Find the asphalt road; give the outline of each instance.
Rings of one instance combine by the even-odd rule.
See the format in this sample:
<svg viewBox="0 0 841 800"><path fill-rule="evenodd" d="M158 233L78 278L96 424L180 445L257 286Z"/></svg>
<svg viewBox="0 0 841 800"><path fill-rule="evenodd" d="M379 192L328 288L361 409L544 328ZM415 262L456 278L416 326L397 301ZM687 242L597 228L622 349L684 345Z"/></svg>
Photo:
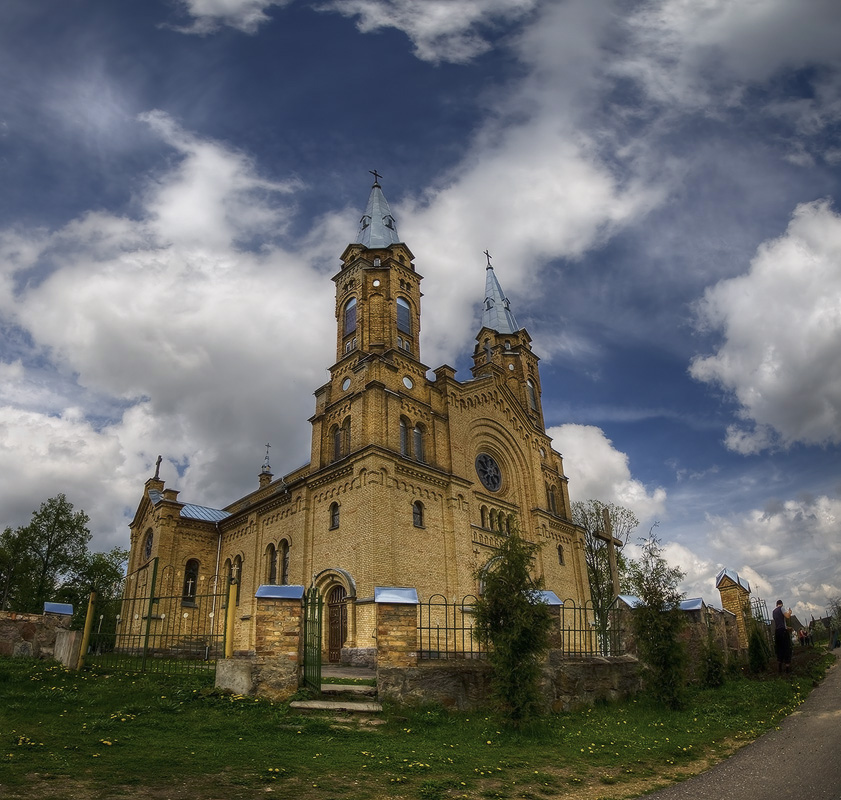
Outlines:
<svg viewBox="0 0 841 800"><path fill-rule="evenodd" d="M836 663L831 667L822 683L813 690L798 710L783 720L779 729L767 733L706 772L688 780L646 796L647 800L706 800L717 797L728 797L740 800L841 800L841 668L838 663L841 650L835 649Z"/></svg>

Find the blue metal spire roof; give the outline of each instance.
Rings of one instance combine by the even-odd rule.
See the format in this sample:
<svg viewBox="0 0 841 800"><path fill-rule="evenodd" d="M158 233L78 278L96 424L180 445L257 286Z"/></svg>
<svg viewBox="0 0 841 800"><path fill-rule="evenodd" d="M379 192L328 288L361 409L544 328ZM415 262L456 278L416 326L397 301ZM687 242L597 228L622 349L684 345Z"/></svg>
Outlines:
<svg viewBox="0 0 841 800"><path fill-rule="evenodd" d="M400 242L395 221L392 215L379 183L375 180L370 194L365 212L361 219L356 241L370 248L383 248Z"/></svg>
<svg viewBox="0 0 841 800"><path fill-rule="evenodd" d="M514 316L510 309L510 304L501 287L496 277L489 258L486 270L486 283L482 319L482 326L503 334L509 333L514 334L520 329Z"/></svg>

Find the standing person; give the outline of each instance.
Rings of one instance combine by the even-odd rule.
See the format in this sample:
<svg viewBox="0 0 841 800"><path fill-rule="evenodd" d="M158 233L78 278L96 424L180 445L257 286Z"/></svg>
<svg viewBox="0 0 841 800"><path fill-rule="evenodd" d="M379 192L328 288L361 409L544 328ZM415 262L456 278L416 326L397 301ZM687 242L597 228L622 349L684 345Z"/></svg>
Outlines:
<svg viewBox="0 0 841 800"><path fill-rule="evenodd" d="M787 620L791 617L792 611L790 607L786 612L783 608L783 601L778 599L774 610L772 614L775 630L775 652L778 663L778 672L782 674L784 664L787 673L791 672L792 645L791 637L787 628Z"/></svg>

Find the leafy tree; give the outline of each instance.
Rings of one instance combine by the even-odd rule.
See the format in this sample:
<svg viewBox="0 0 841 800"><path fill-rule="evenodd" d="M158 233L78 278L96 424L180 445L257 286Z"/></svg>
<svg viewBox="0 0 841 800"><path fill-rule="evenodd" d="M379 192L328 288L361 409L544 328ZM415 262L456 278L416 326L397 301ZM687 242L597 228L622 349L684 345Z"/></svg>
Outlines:
<svg viewBox="0 0 841 800"><path fill-rule="evenodd" d="M97 606L101 609L107 608L120 598L125 566L129 553L127 549L116 547L105 553L97 553L85 552L82 558L57 592L60 601L72 604L74 608L73 627L83 626L91 591L97 592Z"/></svg>
<svg viewBox="0 0 841 800"><path fill-rule="evenodd" d="M686 652L678 636L686 622L679 606L683 596L677 588L684 575L679 568L671 567L664 558L660 541L653 533L653 527L647 540L643 540L641 559L630 565L630 584L641 603L633 613L633 626L641 657L648 668L647 679L648 688L656 701L669 708L680 709L684 704Z"/></svg>
<svg viewBox="0 0 841 800"><path fill-rule="evenodd" d="M614 537L626 544L631 533L638 526L639 521L631 510L611 503L607 504L595 499L572 503L573 521L585 530L585 557L594 613L598 630L604 635L608 628L608 611L615 599L612 577L610 568L607 542L597 536L604 530L604 509L609 515ZM616 556L620 585L627 584L628 562L621 550L617 549Z"/></svg>
<svg viewBox="0 0 841 800"><path fill-rule="evenodd" d="M511 725L517 727L539 712L541 707L538 682L541 670L541 658L548 649L552 618L539 593L544 584L532 575L532 565L540 545L526 541L515 528L509 535L502 537L496 554L475 573L482 587L481 597L476 601L474 634L479 642L486 646L492 671L491 684L493 701Z"/></svg>
<svg viewBox="0 0 841 800"><path fill-rule="evenodd" d="M36 564L28 548L25 528L19 526L15 531L8 527L0 535L0 610L22 610L28 601L27 594L32 584L32 579Z"/></svg>
<svg viewBox="0 0 841 800"><path fill-rule="evenodd" d="M25 612L40 612L44 602L54 599L63 578L71 574L83 564L87 552L86 547L91 537L87 525L89 518L82 510L74 512L73 506L62 493L42 503L38 511L33 512L30 523L13 533L7 528L3 535L3 553L0 557L5 567L1 567L6 582L2 583L4 603L14 604L15 610Z"/></svg>

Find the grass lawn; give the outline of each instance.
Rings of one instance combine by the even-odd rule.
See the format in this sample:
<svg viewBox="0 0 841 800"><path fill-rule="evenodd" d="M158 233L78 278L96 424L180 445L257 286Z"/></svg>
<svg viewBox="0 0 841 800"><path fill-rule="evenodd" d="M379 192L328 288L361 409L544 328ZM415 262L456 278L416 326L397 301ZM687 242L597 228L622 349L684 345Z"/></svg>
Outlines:
<svg viewBox="0 0 841 800"><path fill-rule="evenodd" d="M732 679L720 690L693 690L687 709L669 713L642 699L547 717L520 732L504 729L490 713L452 713L435 707L407 711L388 707L382 717L359 720L296 715L287 705L216 693L203 676L73 673L54 663L0 658L0 797L88 800L128 797L153 800L197 798L209 800L266 796L307 800L387 798L438 800L445 798L628 798L695 774L775 725L801 703L834 657L810 648L796 652L794 676L781 679L770 673L759 680Z"/></svg>

